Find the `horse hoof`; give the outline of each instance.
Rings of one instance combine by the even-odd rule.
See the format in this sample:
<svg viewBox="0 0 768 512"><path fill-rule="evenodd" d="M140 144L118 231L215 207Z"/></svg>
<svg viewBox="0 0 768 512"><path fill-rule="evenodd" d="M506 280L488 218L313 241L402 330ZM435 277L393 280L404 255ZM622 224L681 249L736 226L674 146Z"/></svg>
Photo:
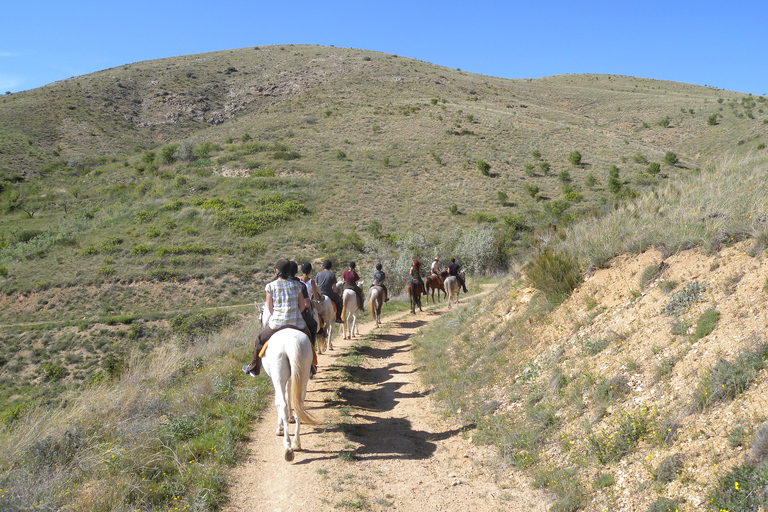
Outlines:
<svg viewBox="0 0 768 512"><path fill-rule="evenodd" d="M284 455L285 461L290 462L294 461L294 450L292 449L286 449Z"/></svg>

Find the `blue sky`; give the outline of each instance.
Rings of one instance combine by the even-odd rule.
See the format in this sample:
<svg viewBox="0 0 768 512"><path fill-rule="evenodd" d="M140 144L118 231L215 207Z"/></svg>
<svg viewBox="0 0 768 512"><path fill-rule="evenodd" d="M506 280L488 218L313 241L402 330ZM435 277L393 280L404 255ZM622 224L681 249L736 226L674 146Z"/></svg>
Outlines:
<svg viewBox="0 0 768 512"><path fill-rule="evenodd" d="M5 3L0 24L0 94L30 89L60 80L134 62L205 52L277 44L314 44L356 48L395 54L465 71L506 78L530 78L569 73L606 73L676 81L759 95L768 95L768 31L764 26L768 17L766 1L665 1L623 2L619 0L587 2L552 0L524 1L399 1L260 1L180 2L174 0L117 2L85 0L26 0Z"/></svg>

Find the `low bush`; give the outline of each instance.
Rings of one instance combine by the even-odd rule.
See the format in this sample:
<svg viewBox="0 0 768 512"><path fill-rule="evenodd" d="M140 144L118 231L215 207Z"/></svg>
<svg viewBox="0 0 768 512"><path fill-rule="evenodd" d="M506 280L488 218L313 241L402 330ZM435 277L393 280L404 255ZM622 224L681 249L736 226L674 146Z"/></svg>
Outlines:
<svg viewBox="0 0 768 512"><path fill-rule="evenodd" d="M768 342L760 342L755 349L742 351L733 362L720 357L713 366L705 372L700 381L695 388L690 403L690 407L693 412L702 412L715 404L731 400L747 390L768 363Z"/></svg>
<svg viewBox="0 0 768 512"><path fill-rule="evenodd" d="M720 313L718 311L710 309L701 314L698 320L694 334L692 339L695 341L705 337L714 330L720 317Z"/></svg>
<svg viewBox="0 0 768 512"><path fill-rule="evenodd" d="M617 427L615 431L610 433L603 431L599 433L589 433L586 437L588 451L602 464L618 461L633 450L644 436L652 430L652 421L650 417L650 412L647 408L643 407L631 413L619 412L617 416Z"/></svg>
<svg viewBox="0 0 768 512"><path fill-rule="evenodd" d="M524 273L536 289L542 292L551 303L558 304L565 300L578 285L582 278L580 269L577 260L568 254L556 253L548 249L532 257L523 268Z"/></svg>
<svg viewBox="0 0 768 512"><path fill-rule="evenodd" d="M671 315L678 316L689 309L693 304L702 300L702 294L707 290L706 285L696 281L686 286L682 291L671 296L667 304L662 308L661 313L665 315Z"/></svg>

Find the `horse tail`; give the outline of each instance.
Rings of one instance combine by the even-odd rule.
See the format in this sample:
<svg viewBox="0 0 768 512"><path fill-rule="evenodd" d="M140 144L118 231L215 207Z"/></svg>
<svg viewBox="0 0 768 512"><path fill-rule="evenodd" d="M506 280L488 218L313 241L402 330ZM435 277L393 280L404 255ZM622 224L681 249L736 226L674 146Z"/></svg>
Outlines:
<svg viewBox="0 0 768 512"><path fill-rule="evenodd" d="M302 348L298 339L288 353L291 369L291 402L295 413L302 423L316 425L321 423L304 408L304 397L310 373L308 366L311 362L311 355L308 357L302 357ZM311 347L308 342L305 349L311 353Z"/></svg>
<svg viewBox="0 0 768 512"><path fill-rule="evenodd" d="M369 308L371 315L372 319L376 320L376 315L375 310L378 306L378 304L381 300L380 293L377 288L372 288L370 293L369 300Z"/></svg>

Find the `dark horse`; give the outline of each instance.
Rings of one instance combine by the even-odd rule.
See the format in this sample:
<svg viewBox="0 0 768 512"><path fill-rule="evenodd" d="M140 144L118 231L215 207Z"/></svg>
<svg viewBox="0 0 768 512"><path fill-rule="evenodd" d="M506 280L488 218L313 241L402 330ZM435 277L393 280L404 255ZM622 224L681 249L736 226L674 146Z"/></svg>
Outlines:
<svg viewBox="0 0 768 512"><path fill-rule="evenodd" d="M419 311L423 311L421 303L421 296L424 292L421 282L417 279L412 279L409 283L407 288L410 301L411 313L415 315L415 308L418 304Z"/></svg>

